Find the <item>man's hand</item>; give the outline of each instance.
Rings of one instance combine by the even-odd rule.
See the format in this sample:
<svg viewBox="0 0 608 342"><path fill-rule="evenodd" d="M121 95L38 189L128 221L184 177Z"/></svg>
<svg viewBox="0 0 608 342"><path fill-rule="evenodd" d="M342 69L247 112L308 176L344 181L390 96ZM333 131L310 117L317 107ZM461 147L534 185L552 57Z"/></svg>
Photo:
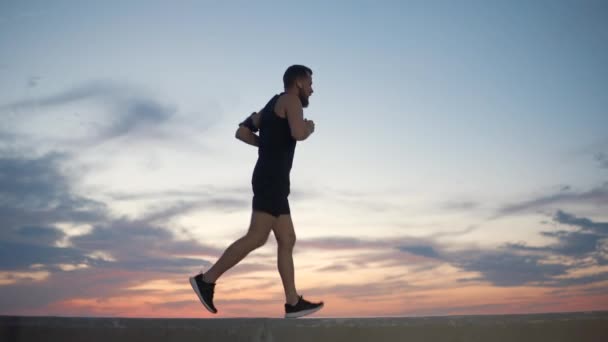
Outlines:
<svg viewBox="0 0 608 342"><path fill-rule="evenodd" d="M308 129L311 135L314 132L315 128L315 124L313 120L304 119L305 122Z"/></svg>

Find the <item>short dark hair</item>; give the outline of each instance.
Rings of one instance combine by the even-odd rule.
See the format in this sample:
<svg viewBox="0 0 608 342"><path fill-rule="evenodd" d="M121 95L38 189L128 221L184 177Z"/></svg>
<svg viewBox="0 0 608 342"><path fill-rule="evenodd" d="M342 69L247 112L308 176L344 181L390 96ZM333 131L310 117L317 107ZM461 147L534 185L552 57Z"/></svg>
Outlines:
<svg viewBox="0 0 608 342"><path fill-rule="evenodd" d="M293 85L296 81L298 79L306 77L309 75L312 75L312 70L306 66L300 65L290 65L285 72L283 78L284 88L287 88Z"/></svg>

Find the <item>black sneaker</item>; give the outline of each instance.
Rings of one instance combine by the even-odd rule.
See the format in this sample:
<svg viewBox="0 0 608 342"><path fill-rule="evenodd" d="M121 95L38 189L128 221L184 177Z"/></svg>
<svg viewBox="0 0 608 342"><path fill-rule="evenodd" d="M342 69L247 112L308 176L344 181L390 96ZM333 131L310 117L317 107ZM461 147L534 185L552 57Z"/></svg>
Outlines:
<svg viewBox="0 0 608 342"><path fill-rule="evenodd" d="M214 293L215 283L208 283L203 280L203 272L197 275L189 278L191 286L206 309L215 314L217 311L213 303L213 297Z"/></svg>
<svg viewBox="0 0 608 342"><path fill-rule="evenodd" d="M299 300L295 305L285 304L285 318L294 318L301 317L306 315L311 314L319 310L323 307L324 303L323 302L317 303L312 303L308 301L303 299L303 296L299 296Z"/></svg>

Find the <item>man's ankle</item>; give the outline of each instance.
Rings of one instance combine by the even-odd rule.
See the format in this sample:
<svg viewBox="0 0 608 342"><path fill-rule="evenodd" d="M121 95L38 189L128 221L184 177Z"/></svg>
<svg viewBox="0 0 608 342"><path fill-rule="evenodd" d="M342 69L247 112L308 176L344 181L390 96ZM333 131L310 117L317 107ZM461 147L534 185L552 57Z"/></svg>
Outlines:
<svg viewBox="0 0 608 342"><path fill-rule="evenodd" d="M211 281L208 276L204 273L203 272L202 279L205 283L211 284L215 283L215 281Z"/></svg>
<svg viewBox="0 0 608 342"><path fill-rule="evenodd" d="M295 306L299 300L299 296L296 295L296 296L287 300L286 303L292 306Z"/></svg>

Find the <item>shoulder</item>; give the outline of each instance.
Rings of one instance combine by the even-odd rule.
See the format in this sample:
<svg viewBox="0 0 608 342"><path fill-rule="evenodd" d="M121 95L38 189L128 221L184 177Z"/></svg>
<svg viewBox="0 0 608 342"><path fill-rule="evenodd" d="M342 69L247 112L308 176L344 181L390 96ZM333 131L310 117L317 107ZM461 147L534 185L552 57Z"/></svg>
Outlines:
<svg viewBox="0 0 608 342"><path fill-rule="evenodd" d="M291 105L300 105L301 107L301 103L299 97L296 95L291 94L287 93L283 93L279 98L279 102L281 100L285 103Z"/></svg>
<svg viewBox="0 0 608 342"><path fill-rule="evenodd" d="M302 105L300 100L298 96L291 94L285 93L281 94L277 100L275 107L276 109L280 109L281 112L292 111L297 111L302 110Z"/></svg>

